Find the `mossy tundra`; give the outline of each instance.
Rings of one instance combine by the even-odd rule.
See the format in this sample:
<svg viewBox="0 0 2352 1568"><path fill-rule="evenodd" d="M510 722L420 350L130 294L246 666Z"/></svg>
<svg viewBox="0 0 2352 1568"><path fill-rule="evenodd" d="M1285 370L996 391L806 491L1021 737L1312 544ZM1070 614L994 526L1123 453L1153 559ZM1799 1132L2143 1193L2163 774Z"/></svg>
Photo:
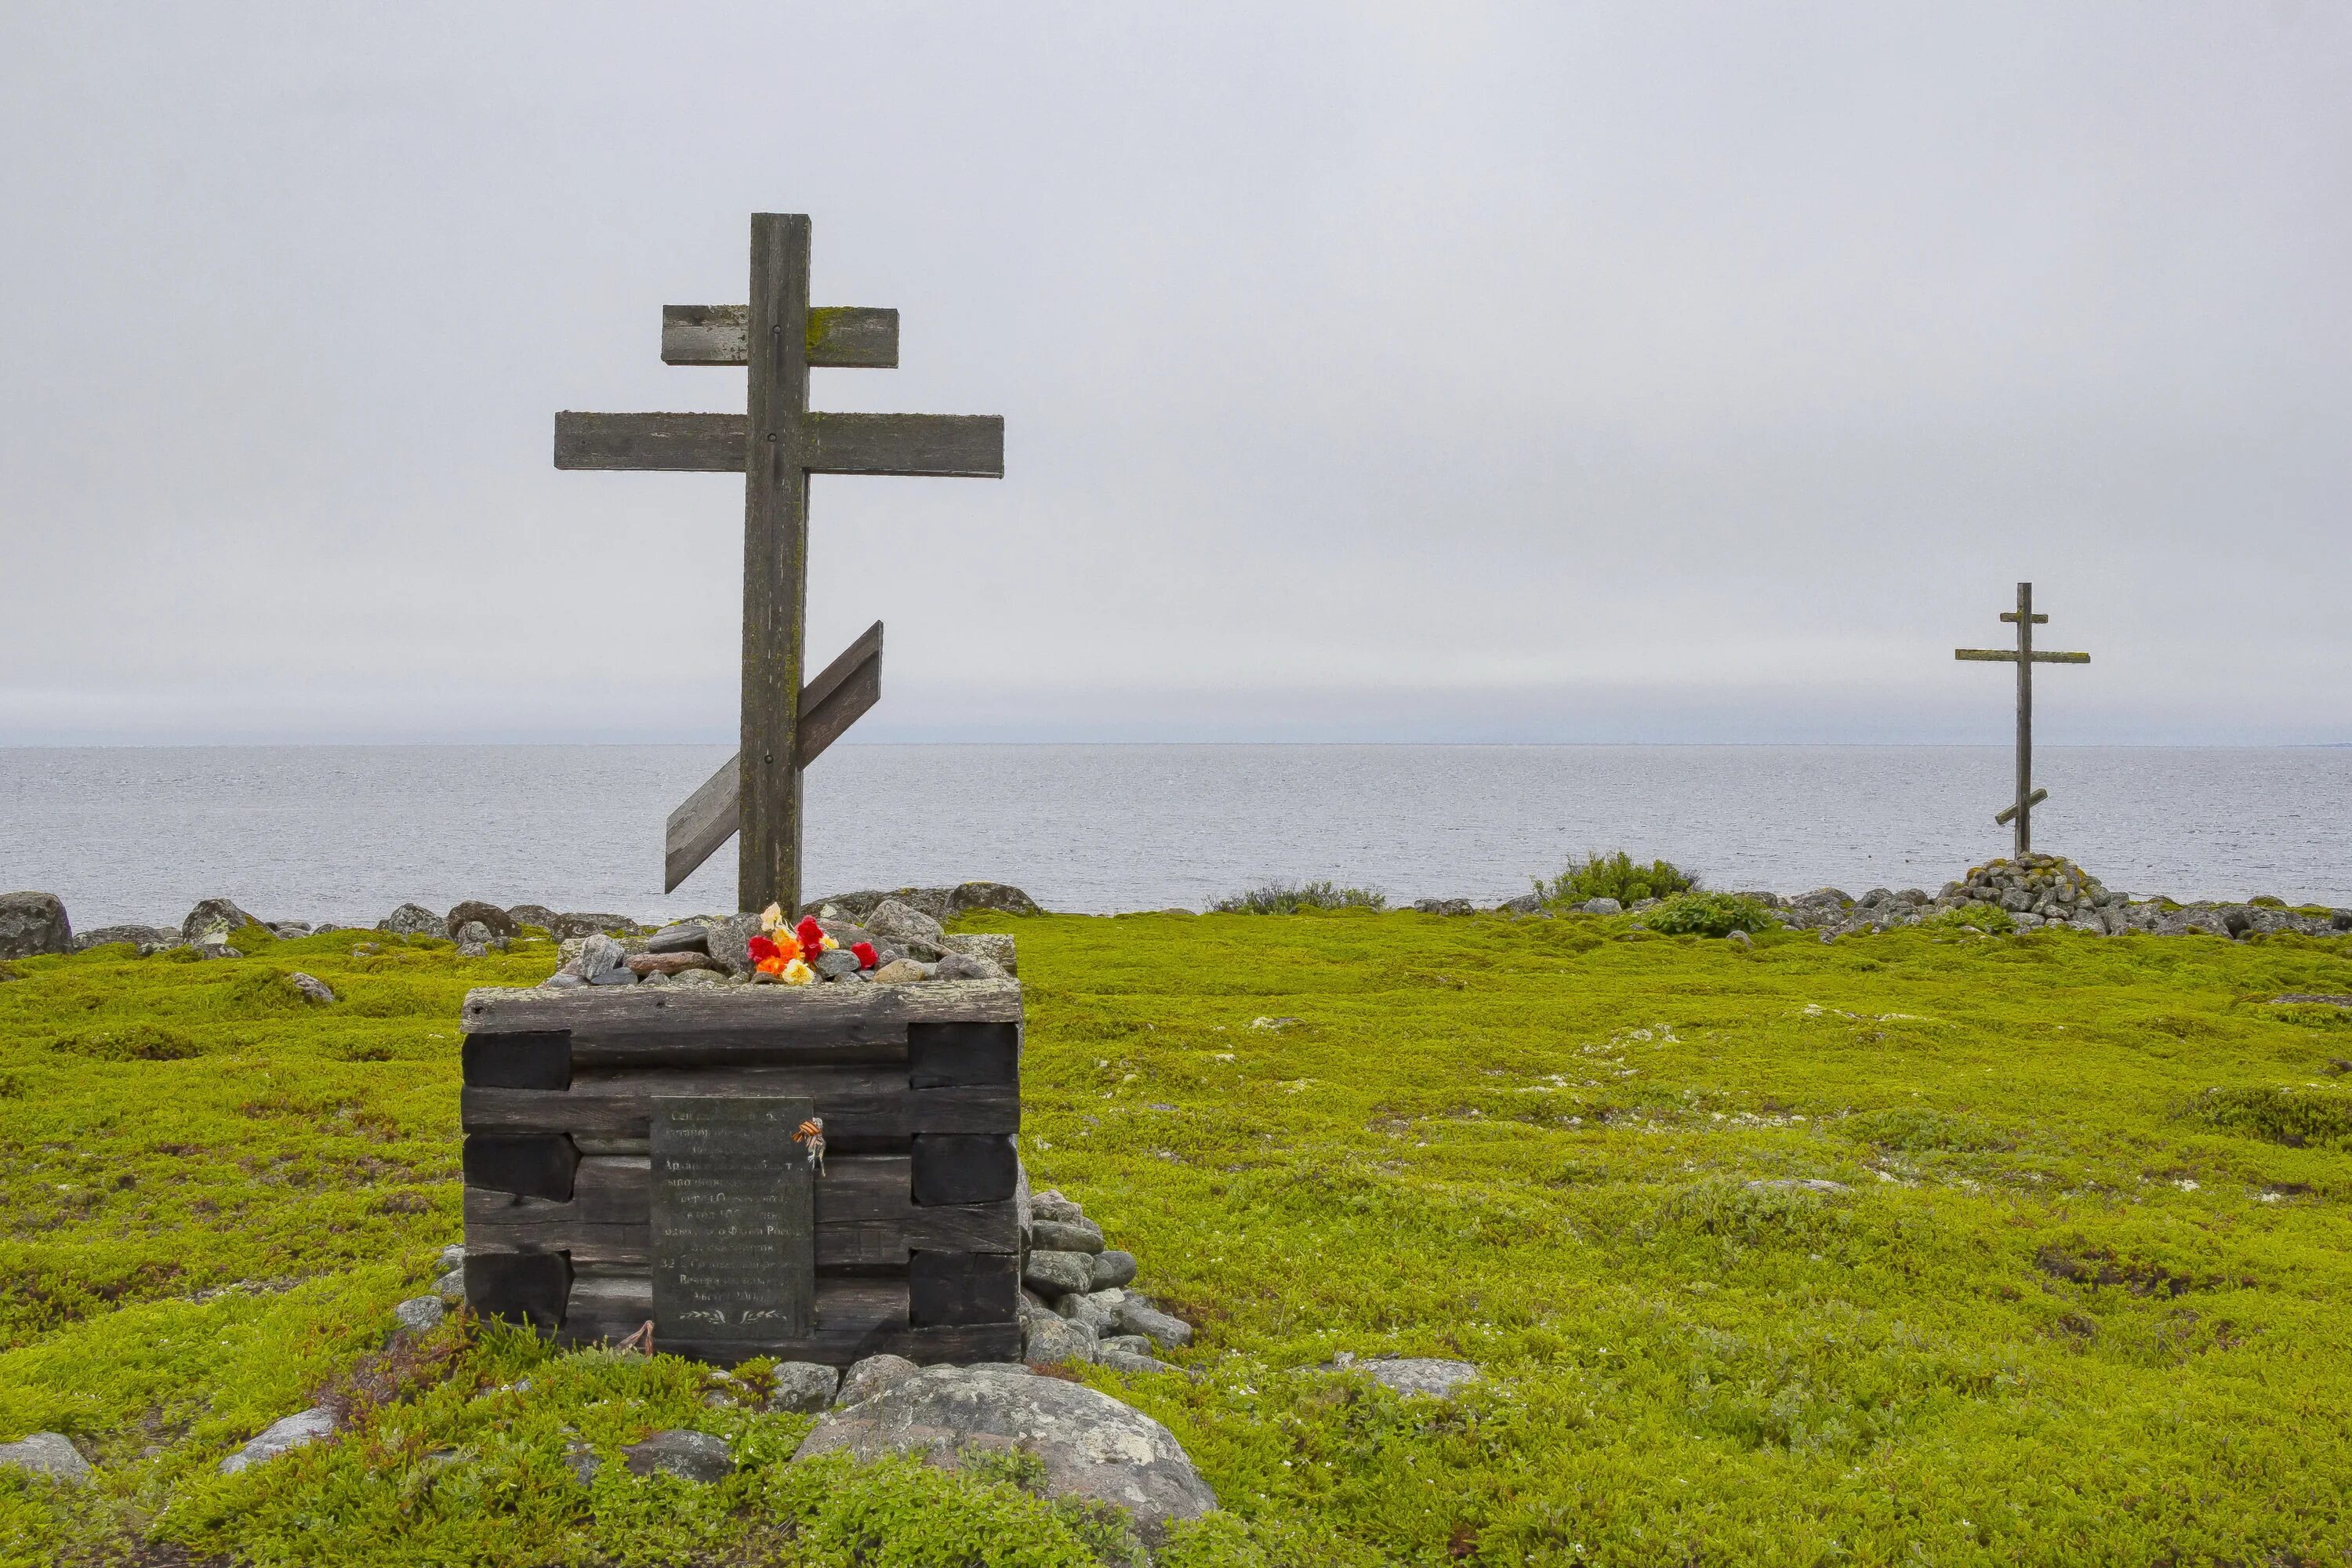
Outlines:
<svg viewBox="0 0 2352 1568"><path fill-rule="evenodd" d="M985 919L1019 934L1030 1008L1024 1158L1143 1259L1145 1284L1202 1330L1180 1374L1083 1373L1170 1425L1226 1505L1160 1554L1179 1563L2295 1563L2352 1554L2352 1177L2351 1012L2268 998L2352 993L2347 940L1983 934L1956 923L1827 943L1776 930L1738 943L1632 931L1629 921L1339 911L1285 916ZM549 1353L528 1336L463 1319L386 1346L388 1314L458 1232L457 1005L469 984L531 983L553 963L546 946L472 961L422 939L355 960L351 932L281 943L248 930L245 959L191 963L116 949L22 962L0 990L0 1123L8 1175L0 1303L0 1439L62 1430L100 1467L82 1489L0 1476L0 1556L12 1563L225 1558L253 1563L1076 1564L1121 1559L1118 1533L1001 1474L785 1464L809 1418L709 1408L698 1368L666 1357ZM1341 1351L1463 1356L1486 1374L1456 1401L1400 1400L1361 1378L1314 1370ZM719 1487L629 1476L615 1453L658 1426L726 1434L742 1468ZM269 1421L323 1399L347 1415L346 1435L228 1478L217 1461ZM299 967L343 998L313 1007L283 980Z"/></svg>

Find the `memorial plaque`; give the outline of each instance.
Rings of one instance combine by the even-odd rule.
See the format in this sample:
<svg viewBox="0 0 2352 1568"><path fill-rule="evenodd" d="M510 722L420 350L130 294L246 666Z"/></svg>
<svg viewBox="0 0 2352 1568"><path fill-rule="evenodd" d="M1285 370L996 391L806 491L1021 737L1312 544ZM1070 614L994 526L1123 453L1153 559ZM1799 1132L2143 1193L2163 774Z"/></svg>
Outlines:
<svg viewBox="0 0 2352 1568"><path fill-rule="evenodd" d="M796 1097L684 1097L656 1099L650 1125L653 1310L656 1339L761 1341L804 1337L814 1332L814 1214L812 1161L794 1131L815 1112L812 1099Z"/></svg>

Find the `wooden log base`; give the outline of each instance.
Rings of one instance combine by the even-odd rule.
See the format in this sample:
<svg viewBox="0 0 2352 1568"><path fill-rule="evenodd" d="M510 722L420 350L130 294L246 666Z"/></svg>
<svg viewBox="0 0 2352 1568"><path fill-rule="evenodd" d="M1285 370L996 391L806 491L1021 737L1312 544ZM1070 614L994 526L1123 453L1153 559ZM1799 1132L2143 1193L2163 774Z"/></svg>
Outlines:
<svg viewBox="0 0 2352 1568"><path fill-rule="evenodd" d="M541 1031L467 1037L461 1048L462 1083L475 1087L559 1090L569 1088L572 1074L571 1037L568 1031Z"/></svg>
<svg viewBox="0 0 2352 1568"><path fill-rule="evenodd" d="M537 1329L543 1333L558 1333L563 1324L574 1274L569 1259L561 1254L508 1254L468 1250L464 1268L467 1300L473 1310L483 1317L501 1319Z"/></svg>
<svg viewBox="0 0 2352 1568"><path fill-rule="evenodd" d="M797 1092L813 1098L831 1144L902 1143L920 1133L1007 1134L1019 1130L1019 1090L1011 1087L909 1090L901 1068L892 1083L869 1081L853 1068L767 1077L750 1071L697 1080L688 1074L642 1073L595 1079L581 1076L567 1092L467 1088L461 1089L461 1125L467 1133L547 1134L576 1132L598 1136L636 1138L648 1136L655 1100L684 1094L741 1096Z"/></svg>
<svg viewBox="0 0 2352 1568"><path fill-rule="evenodd" d="M908 1284L904 1280L820 1279L815 1288L815 1331L803 1338L741 1341L656 1337L656 1350L727 1364L760 1355L845 1366L873 1353L896 1353L920 1362L1017 1359L1022 1346L1018 1322L918 1326L908 1321ZM574 1279L558 1343L579 1345L624 1339L654 1318L650 1273L593 1271Z"/></svg>
<svg viewBox="0 0 2352 1568"><path fill-rule="evenodd" d="M1018 1086L1021 1031L1017 1024L977 1022L918 1022L908 1024L908 1082L917 1089L971 1086Z"/></svg>
<svg viewBox="0 0 2352 1568"><path fill-rule="evenodd" d="M576 1170L583 1159L570 1138L563 1136L468 1136L463 1140L461 1153L464 1178L468 1188L488 1189L496 1193L563 1203L573 1198Z"/></svg>
<svg viewBox="0 0 2352 1568"><path fill-rule="evenodd" d="M910 1189L916 1205L989 1204L1013 1198L1018 1179L1018 1158L1010 1136L972 1136L953 1132L926 1132L912 1139Z"/></svg>
<svg viewBox="0 0 2352 1568"><path fill-rule="evenodd" d="M916 1251L911 1256L908 1273L909 1321L918 1325L969 1325L1018 1318L1019 1258L1010 1254L980 1254L942 1251Z"/></svg>

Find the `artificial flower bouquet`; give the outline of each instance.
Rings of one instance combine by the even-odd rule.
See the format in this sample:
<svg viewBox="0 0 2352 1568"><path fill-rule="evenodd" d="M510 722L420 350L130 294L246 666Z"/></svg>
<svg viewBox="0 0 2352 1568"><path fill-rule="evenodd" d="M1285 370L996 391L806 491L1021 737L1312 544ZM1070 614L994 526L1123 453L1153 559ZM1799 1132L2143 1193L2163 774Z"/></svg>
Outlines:
<svg viewBox="0 0 2352 1568"><path fill-rule="evenodd" d="M811 984L820 977L813 964L824 952L839 950L839 942L824 932L814 916L803 917L796 926L788 926L779 904L772 903L761 913L761 932L748 939L748 954L753 965L755 981L796 985ZM871 942L859 942L848 950L857 960L861 972L876 969L879 956Z"/></svg>

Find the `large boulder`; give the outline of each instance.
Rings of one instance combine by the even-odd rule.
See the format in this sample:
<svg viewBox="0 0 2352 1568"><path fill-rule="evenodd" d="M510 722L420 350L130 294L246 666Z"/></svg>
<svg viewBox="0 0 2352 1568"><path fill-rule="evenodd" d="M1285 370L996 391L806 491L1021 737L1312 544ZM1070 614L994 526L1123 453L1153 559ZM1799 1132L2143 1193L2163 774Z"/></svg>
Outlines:
<svg viewBox="0 0 2352 1568"><path fill-rule="evenodd" d="M180 925L180 936L183 942L196 943L209 931L234 931L262 922L227 898L205 899L194 906Z"/></svg>
<svg viewBox="0 0 2352 1568"><path fill-rule="evenodd" d="M560 917L558 913L546 906L532 904L521 904L508 908L506 913L520 927L525 925L535 926L551 932Z"/></svg>
<svg viewBox="0 0 2352 1568"><path fill-rule="evenodd" d="M1173 1436L1158 1422L1105 1394L1064 1379L991 1365L928 1368L858 1405L824 1415L801 1444L795 1459L842 1451L866 1461L892 1454L919 1454L933 1464L952 1468L961 1450L1027 1451L1044 1463L1048 1494L1094 1499L1126 1510L1148 1541L1156 1541L1171 1521L1195 1519L1216 1507L1216 1499Z"/></svg>
<svg viewBox="0 0 2352 1568"><path fill-rule="evenodd" d="M411 902L401 905L376 924L376 930L398 936L423 936L446 940L449 935L448 928L440 917L419 905Z"/></svg>
<svg viewBox="0 0 2352 1568"><path fill-rule="evenodd" d="M555 915L553 924L549 927L551 934L560 939L582 937L601 933L620 936L635 936L640 929L638 922L627 916L597 912L564 912Z"/></svg>
<svg viewBox="0 0 2352 1568"><path fill-rule="evenodd" d="M92 1469L68 1436L54 1432L37 1432L18 1441L0 1445L0 1468L13 1468L70 1486L89 1479Z"/></svg>
<svg viewBox="0 0 2352 1568"><path fill-rule="evenodd" d="M152 946L175 946L182 942L177 932L167 929L140 924L126 924L107 927L78 933L74 941L77 951L88 951L96 947L122 943L143 949Z"/></svg>
<svg viewBox="0 0 2352 1568"><path fill-rule="evenodd" d="M945 934L939 921L896 898L883 900L862 917L860 923L884 942L907 955L924 962L937 961L945 951Z"/></svg>
<svg viewBox="0 0 2352 1568"><path fill-rule="evenodd" d="M0 959L71 952L76 948L65 905L56 895L41 892L21 892L0 895Z"/></svg>
<svg viewBox="0 0 2352 1568"><path fill-rule="evenodd" d="M478 922L487 928L493 938L511 940L520 934L520 923L503 908L483 901L471 900L459 902L448 911L444 921L447 931L455 934L469 922Z"/></svg>
<svg viewBox="0 0 2352 1568"><path fill-rule="evenodd" d="M888 891L870 889L826 896L804 904L803 911L834 919L826 911L862 921L879 903L895 900L942 922L976 909L1023 916L1043 913L1041 908L1021 889L1011 885L984 881L968 881L950 888L903 888Z"/></svg>

